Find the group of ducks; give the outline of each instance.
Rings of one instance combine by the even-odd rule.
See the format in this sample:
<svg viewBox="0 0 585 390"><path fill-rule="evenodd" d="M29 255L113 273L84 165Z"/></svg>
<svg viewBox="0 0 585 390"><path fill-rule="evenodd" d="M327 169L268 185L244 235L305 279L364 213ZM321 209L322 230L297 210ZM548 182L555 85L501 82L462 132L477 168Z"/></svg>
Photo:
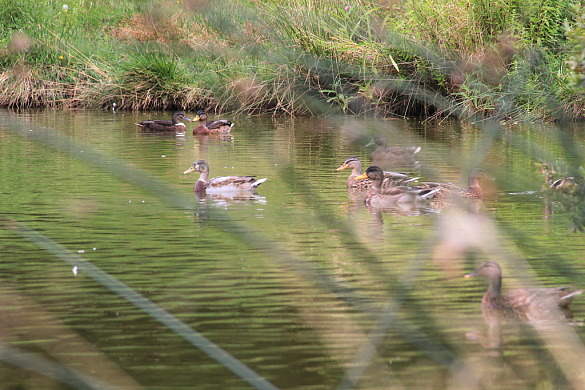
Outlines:
<svg viewBox="0 0 585 390"><path fill-rule="evenodd" d="M183 111L175 112L171 120L147 120L135 123L145 131L152 132L162 132L169 133L173 132L178 135L184 135L186 132L186 126L182 121L198 121L201 123L193 129L193 135L224 134L229 134L235 123L226 119L220 119L211 121L207 121L207 116L204 110L198 110L194 119L190 119ZM194 186L194 192L198 194L229 193L247 191L253 191L267 179L255 179L255 176L234 176L216 177L209 180L209 164L204 160L201 159L194 162L195 163L183 173L199 172L200 176Z"/></svg>
<svg viewBox="0 0 585 390"><path fill-rule="evenodd" d="M204 110L199 110L194 119L190 119L183 111L175 112L171 120L163 120L159 119L153 120L147 120L135 123L145 131L154 132L162 132L169 133L173 132L178 135L184 135L186 132L186 126L182 121L198 121L201 123L193 129L193 135L220 134L226 134L230 133L231 129L234 125L234 123L226 119L220 119L211 121L207 121L207 116Z"/></svg>
<svg viewBox="0 0 585 390"><path fill-rule="evenodd" d="M450 183L428 182L419 182L417 177L411 177L406 174L384 170L376 165L369 166L362 174L362 162L356 157L348 157L337 170L352 169L347 181L348 189L367 190L364 197L364 204L376 208L392 207L394 205L406 203L418 205L436 201L444 202L459 197L464 198L479 199L483 198L482 182L487 176L484 171L478 168L473 170L469 176L468 188L464 188ZM402 148L402 156L415 154L421 149ZM394 147L392 154L398 156L399 147Z"/></svg>
<svg viewBox="0 0 585 390"><path fill-rule="evenodd" d="M405 203L423 204L435 201L441 202L446 199L463 198L482 200L484 193L481 183L490 178L480 169L473 169L470 174L467 189L450 183L418 182L418 178L401 173L386 171L375 165L369 167L362 174L362 162L356 157L348 157L336 171L351 169L351 173L347 180L347 187L351 190L365 190L364 203L374 208L389 207L396 204ZM511 290L506 294L502 293L502 270L498 262L488 261L481 264L475 272L465 275L466 279L478 276L488 279L488 287L482 299L482 310L484 317L527 320L532 321L552 316L558 318L570 317L569 305L574 297L583 291L573 291L567 287L519 289ZM419 152L420 147L389 147L382 139L376 139L369 144L375 144L379 147L371 154L371 161L393 160L403 164L415 162L414 155ZM568 190L574 188L573 180L564 178L550 181L549 185L553 188Z"/></svg>
<svg viewBox="0 0 585 390"><path fill-rule="evenodd" d="M361 161L356 157L348 157L336 171L352 169L347 181L348 189L367 190L364 199L364 204L376 207L384 207L399 203L426 203L433 200L456 196L465 198L482 199L483 193L480 181L487 176L481 169L474 169L469 176L468 188L463 188L450 183L418 182L414 185L418 178L411 177L406 174L382 170L378 165L371 165L363 174ZM497 316L509 318L532 319L543 313L557 313L567 315L568 307L574 297L583 291L573 291L566 287L522 289L512 290L506 294L502 294L502 270L498 263L489 260L481 264L475 272L465 275L466 278L480 276L488 279L488 287L482 299L482 310L485 316ZM200 176L194 187L195 193L216 193L253 191L267 179L257 179L253 176L228 176L209 179L209 164L204 160L199 159L183 173L199 172ZM191 120L182 112L175 113L172 120L150 120L137 123L137 125L148 131L185 133L185 126L182 120L203 122L193 130L193 134L228 134L234 123L224 119L208 122L204 111L198 111L195 119ZM420 151L420 147L388 147L384 138L377 137L370 143L378 147L371 154L372 161L389 161L411 164L415 164L415 155ZM552 175L546 175L548 166L543 166L543 171L551 187L566 188L570 183L551 180Z"/></svg>

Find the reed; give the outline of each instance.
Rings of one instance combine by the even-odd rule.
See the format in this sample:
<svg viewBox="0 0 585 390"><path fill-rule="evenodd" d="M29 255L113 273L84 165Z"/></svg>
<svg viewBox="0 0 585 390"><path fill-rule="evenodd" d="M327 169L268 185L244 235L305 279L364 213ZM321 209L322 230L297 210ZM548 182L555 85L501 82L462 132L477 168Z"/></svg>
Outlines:
<svg viewBox="0 0 585 390"><path fill-rule="evenodd" d="M578 47L583 32L578 25L578 10L570 7L568 0L550 0L533 4L517 1L403 1L392 5L356 0L341 3L331 0L296 0L288 2L265 0L197 2L137 1L69 2L68 10L52 2L38 5L30 0L15 2L0 0L0 38L5 45L0 54L0 105L7 107L68 107L91 108L105 107L114 102L122 109L194 109L294 115L320 114L333 111L384 116L453 115L463 118L531 119L552 120L582 118L583 97L574 79L580 68L568 65L571 53L566 47ZM571 27L567 42L564 25Z"/></svg>

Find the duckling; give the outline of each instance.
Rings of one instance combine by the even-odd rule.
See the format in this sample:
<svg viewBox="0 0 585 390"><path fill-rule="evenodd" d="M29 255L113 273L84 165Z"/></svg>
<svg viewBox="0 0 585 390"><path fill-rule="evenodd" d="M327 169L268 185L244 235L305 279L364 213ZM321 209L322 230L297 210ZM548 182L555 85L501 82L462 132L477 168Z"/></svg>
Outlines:
<svg viewBox="0 0 585 390"><path fill-rule="evenodd" d="M200 176L194 187L194 192L199 193L203 192L210 193L249 191L254 191L261 184L267 180L266 178L259 179L255 179L255 176L236 176L216 177L208 180L209 172L209 164L204 160L197 160L194 164L182 173L187 174L196 171L200 172Z"/></svg>
<svg viewBox="0 0 585 390"><path fill-rule="evenodd" d="M348 178L347 183L348 188L355 189L368 189L372 187L373 183L371 179L356 180L356 178L362 174L362 164L358 157L348 157L340 167L336 168L336 171L340 171L348 168L352 168L352 172ZM407 184L418 179L419 178L412 178L405 174L388 171L384 171L384 180L382 184L382 188L385 188L394 186Z"/></svg>
<svg viewBox="0 0 585 390"><path fill-rule="evenodd" d="M507 294L502 294L501 290L502 284L502 271L500 265L496 262L492 261L488 261L483 263L472 273L465 275L465 279L480 276L488 279L488 286L487 290L483 296L481 304L484 312L484 316L491 316L495 315L510 319L519 319L530 320L547 318L551 315L563 314L563 318L569 316L569 305L574 297L582 293L582 290L572 291L567 287L541 288L517 289L509 291Z"/></svg>
<svg viewBox="0 0 585 390"><path fill-rule="evenodd" d="M195 121L202 121L193 131L193 135L218 134L225 134L230 133L231 129L235 123L225 119L221 119L212 121L207 121L207 115L204 110L199 110L194 120Z"/></svg>
<svg viewBox="0 0 585 390"><path fill-rule="evenodd" d="M380 167L372 166L367 169L365 173L355 178L355 180L363 180L367 178L371 179L373 183L372 186L365 195L364 204L375 207L389 207L398 203L414 203L423 204L430 201L440 189L439 188L431 189L418 189L413 187L403 186L398 186L382 189L382 183L384 179L384 172Z"/></svg>
<svg viewBox="0 0 585 390"><path fill-rule="evenodd" d="M184 112L175 112L171 120L148 120L139 122L134 124L140 127L145 131L158 132L169 132L173 131L179 134L185 134L186 125L182 121L184 120L189 121L193 121L189 118L188 118Z"/></svg>

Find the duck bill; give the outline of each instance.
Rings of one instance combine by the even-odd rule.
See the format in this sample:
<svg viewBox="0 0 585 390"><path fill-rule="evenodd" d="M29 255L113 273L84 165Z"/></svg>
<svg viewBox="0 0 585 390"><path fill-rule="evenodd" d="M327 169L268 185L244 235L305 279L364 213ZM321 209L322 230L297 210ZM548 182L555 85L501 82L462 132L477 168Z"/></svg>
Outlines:
<svg viewBox="0 0 585 390"><path fill-rule="evenodd" d="M468 279L477 276L477 273L475 272L474 272L464 275L464 278Z"/></svg>
<svg viewBox="0 0 585 390"><path fill-rule="evenodd" d="M373 138L369 143L364 146L367 147L374 146L375 144L375 142Z"/></svg>
<svg viewBox="0 0 585 390"><path fill-rule="evenodd" d="M191 166L191 167L187 169L187 170L182 173L185 174L186 174L196 171L196 170L195 166Z"/></svg>
<svg viewBox="0 0 585 390"><path fill-rule="evenodd" d="M192 122L193 120L185 116L183 116L183 119L188 121Z"/></svg>
<svg viewBox="0 0 585 390"><path fill-rule="evenodd" d="M200 121L201 119L199 115L196 115L192 121Z"/></svg>
<svg viewBox="0 0 585 390"><path fill-rule="evenodd" d="M343 164L343 165L339 167L336 169L334 170L339 171L349 168L346 164Z"/></svg>
<svg viewBox="0 0 585 390"><path fill-rule="evenodd" d="M354 178L356 180L363 180L368 178L367 174L365 173L361 175Z"/></svg>

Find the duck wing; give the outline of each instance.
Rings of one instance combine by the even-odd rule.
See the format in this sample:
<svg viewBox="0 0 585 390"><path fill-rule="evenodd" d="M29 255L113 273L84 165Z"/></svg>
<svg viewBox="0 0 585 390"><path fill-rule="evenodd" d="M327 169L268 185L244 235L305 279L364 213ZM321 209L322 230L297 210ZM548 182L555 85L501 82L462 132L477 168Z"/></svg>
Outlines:
<svg viewBox="0 0 585 390"><path fill-rule="evenodd" d="M540 288L518 289L510 291L507 295L508 299L516 306L520 306L528 310L549 311L553 309L563 308L567 308L575 296L581 294L581 290L575 291L566 285L562 287L546 288Z"/></svg>
<svg viewBox="0 0 585 390"><path fill-rule="evenodd" d="M227 176L225 177L216 177L211 179L208 183L206 187L208 189L226 189L230 188L235 189L243 189L253 185L256 181L255 176Z"/></svg>
<svg viewBox="0 0 585 390"><path fill-rule="evenodd" d="M172 120L146 120L136 123L136 124L140 126L149 126L153 125L164 126L174 126L174 124Z"/></svg>
<svg viewBox="0 0 585 390"><path fill-rule="evenodd" d="M211 130L216 129L218 129L225 126L231 127L235 124L234 123L228 120L224 119L221 119L212 121L206 123L206 127Z"/></svg>

